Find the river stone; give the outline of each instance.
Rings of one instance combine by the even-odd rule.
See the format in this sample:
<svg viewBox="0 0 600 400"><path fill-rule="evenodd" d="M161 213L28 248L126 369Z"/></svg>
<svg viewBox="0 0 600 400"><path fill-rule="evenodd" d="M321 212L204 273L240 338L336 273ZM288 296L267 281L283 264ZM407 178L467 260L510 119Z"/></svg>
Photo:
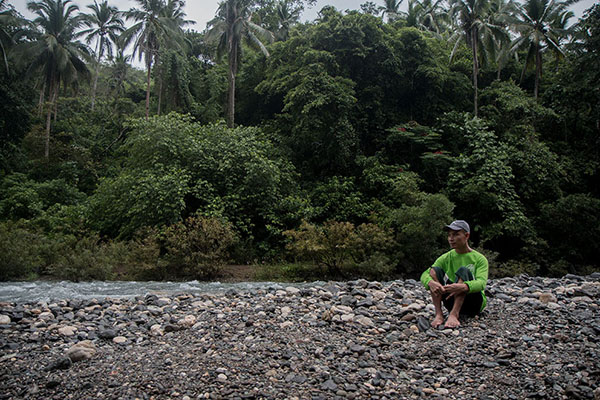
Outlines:
<svg viewBox="0 0 600 400"><path fill-rule="evenodd" d="M321 388L323 390L328 390L333 391L337 390L337 384L331 379L329 379L322 383Z"/></svg>
<svg viewBox="0 0 600 400"><path fill-rule="evenodd" d="M429 320L423 317L419 317L417 321L417 325L420 331L423 332L424 332L430 329L431 327Z"/></svg>
<svg viewBox="0 0 600 400"><path fill-rule="evenodd" d="M102 339L111 340L115 337L117 336L117 332L113 329L101 329L98 334L98 337Z"/></svg>
<svg viewBox="0 0 600 400"><path fill-rule="evenodd" d="M194 326L196 322L196 317L193 315L187 315L182 319L180 319L177 324L185 328L190 328Z"/></svg>
<svg viewBox="0 0 600 400"><path fill-rule="evenodd" d="M354 319L354 315L352 314L342 314L340 317L342 322L352 322Z"/></svg>
<svg viewBox="0 0 600 400"><path fill-rule="evenodd" d="M150 327L150 334L154 336L161 336L165 333L164 332L160 324L155 324Z"/></svg>
<svg viewBox="0 0 600 400"><path fill-rule="evenodd" d="M373 327L374 325L373 320L372 322L371 318L364 316L355 316L354 321L360 324L361 325L368 327Z"/></svg>
<svg viewBox="0 0 600 400"><path fill-rule="evenodd" d="M73 326L63 326L58 329L58 333L65 336L73 336L77 330L77 328Z"/></svg>
<svg viewBox="0 0 600 400"><path fill-rule="evenodd" d="M94 344L89 340L85 340L80 342L79 342L72 346L66 351L65 355L73 362L75 362L88 359L92 357L96 354L96 348Z"/></svg>
<svg viewBox="0 0 600 400"><path fill-rule="evenodd" d="M291 312L291 308L287 306L285 306L281 308L281 314L284 318L288 316Z"/></svg>
<svg viewBox="0 0 600 400"><path fill-rule="evenodd" d="M403 321L411 321L417 318L415 314L409 312L403 316L402 316L400 320Z"/></svg>
<svg viewBox="0 0 600 400"><path fill-rule="evenodd" d="M53 313L48 311L44 312L42 312L38 315L38 319L39 319L43 321L49 321L54 319L55 317Z"/></svg>
<svg viewBox="0 0 600 400"><path fill-rule="evenodd" d="M118 336L112 339L113 343L118 344L123 344L127 342L129 340L126 337L122 336Z"/></svg>
<svg viewBox="0 0 600 400"><path fill-rule="evenodd" d="M300 289L293 287L286 287L285 289L288 294L293 295L298 295L296 294L300 293Z"/></svg>
<svg viewBox="0 0 600 400"><path fill-rule="evenodd" d="M284 329L292 327L294 325L293 322L289 321L286 321L282 323L281 322L280 327Z"/></svg>
<svg viewBox="0 0 600 400"><path fill-rule="evenodd" d="M556 297L551 293L540 293L539 297L539 301L546 304L551 303L549 302L556 303Z"/></svg>
<svg viewBox="0 0 600 400"><path fill-rule="evenodd" d="M0 325L7 325L11 323L11 318L9 316L5 315L0 315Z"/></svg>
<svg viewBox="0 0 600 400"><path fill-rule="evenodd" d="M60 370L64 370L68 369L72 366L72 362L70 358L65 356L57 358L49 364L45 369L48 371L52 371L60 369Z"/></svg>

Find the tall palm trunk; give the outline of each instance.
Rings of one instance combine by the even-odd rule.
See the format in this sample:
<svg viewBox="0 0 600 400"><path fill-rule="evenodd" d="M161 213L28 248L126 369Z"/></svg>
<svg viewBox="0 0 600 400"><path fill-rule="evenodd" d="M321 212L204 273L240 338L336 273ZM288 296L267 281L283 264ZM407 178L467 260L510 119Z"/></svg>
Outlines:
<svg viewBox="0 0 600 400"><path fill-rule="evenodd" d="M473 57L473 75L474 97L474 114L476 118L478 115L478 68L477 45L477 33L475 28L471 28L471 42Z"/></svg>
<svg viewBox="0 0 600 400"><path fill-rule="evenodd" d="M92 91L91 107L91 111L94 111L95 106L95 102L97 86L99 71L100 60L98 58L96 66L95 74Z"/></svg>
<svg viewBox="0 0 600 400"><path fill-rule="evenodd" d="M238 48L237 42L233 42L231 50L229 56L229 79L228 102L228 127L233 129L234 125L235 105L235 88L237 68Z"/></svg>
<svg viewBox="0 0 600 400"><path fill-rule="evenodd" d="M96 50L97 50L98 56L96 61L96 65L94 81L93 83L91 105L91 110L93 111L95 107L95 102L99 72L100 61L102 56L102 53L104 37L101 37Z"/></svg>
<svg viewBox="0 0 600 400"><path fill-rule="evenodd" d="M38 106L38 117L41 118L43 111L43 109L45 97L46 81L44 80L42 87L40 91L39 101Z"/></svg>
<svg viewBox="0 0 600 400"><path fill-rule="evenodd" d="M51 78L50 85L50 90L49 94L50 98L50 104L48 104L47 114L46 119L46 125L45 148L44 155L47 160L49 158L50 136L52 114L58 93L58 86L55 81L53 73Z"/></svg>
<svg viewBox="0 0 600 400"><path fill-rule="evenodd" d="M148 56L147 65L147 80L146 101L145 105L146 111L146 120L150 119L149 118L150 93L151 73L151 68L152 64L151 55Z"/></svg>
<svg viewBox="0 0 600 400"><path fill-rule="evenodd" d="M56 82L56 87L55 89L56 93L55 97L53 101L53 105L54 111L53 110L54 123L58 122L57 121L58 107L58 95L60 91L60 80L58 80L57 84Z"/></svg>
<svg viewBox="0 0 600 400"><path fill-rule="evenodd" d="M534 94L534 98L537 99L538 98L539 88L540 79L542 72L542 62L541 53L539 48L539 44L536 44L536 64L535 79Z"/></svg>
<svg viewBox="0 0 600 400"><path fill-rule="evenodd" d="M158 67L157 75L158 81L158 89L157 110L157 115L160 115L161 113L162 94L163 82L162 70L161 70L158 58L159 57L157 54L155 61L155 65L159 66Z"/></svg>

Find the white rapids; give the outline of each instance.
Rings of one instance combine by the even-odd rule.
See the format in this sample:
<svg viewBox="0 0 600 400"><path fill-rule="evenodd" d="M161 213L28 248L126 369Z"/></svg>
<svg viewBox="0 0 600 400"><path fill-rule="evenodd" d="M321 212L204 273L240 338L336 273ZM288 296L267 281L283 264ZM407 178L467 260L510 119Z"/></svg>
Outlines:
<svg viewBox="0 0 600 400"><path fill-rule="evenodd" d="M224 292L231 289L243 292L261 289L273 289L278 290L290 286L301 287L306 284L300 284L265 282L253 282L231 283L209 282L190 281L186 282L162 282L150 281L146 282L132 281L99 281L81 282L59 281L32 281L28 282L0 282L0 302L8 302L23 303L72 299L132 298L136 296L144 296L148 294L169 295L184 293L195 294Z"/></svg>

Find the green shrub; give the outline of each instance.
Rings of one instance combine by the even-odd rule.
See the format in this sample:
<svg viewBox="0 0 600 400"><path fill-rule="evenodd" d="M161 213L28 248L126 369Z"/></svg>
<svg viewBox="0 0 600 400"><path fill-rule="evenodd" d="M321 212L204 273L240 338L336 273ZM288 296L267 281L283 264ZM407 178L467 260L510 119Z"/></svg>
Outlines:
<svg viewBox="0 0 600 400"><path fill-rule="evenodd" d="M317 185L311 193L311 201L315 209L315 219L318 221L334 220L351 221L356 222L366 220L370 212L370 206L366 200L364 195L359 191L353 177L345 177L335 176Z"/></svg>
<svg viewBox="0 0 600 400"><path fill-rule="evenodd" d="M0 185L0 218L13 220L34 218L40 215L50 207L57 204L72 205L80 203L86 197L79 190L62 179L56 179L43 182L37 182L30 179L25 175L20 173L15 173L4 178Z"/></svg>
<svg viewBox="0 0 600 400"><path fill-rule="evenodd" d="M282 208L281 203L296 192L295 176L291 164L279 156L275 147L258 128L239 127L232 130L221 124L203 126L192 121L190 117L172 113L166 116L154 117L149 120L131 120L129 126L131 131L123 148L125 159L122 167L115 176L101 180L96 193L91 197L90 218L92 226L103 234L129 240L138 229L147 226L161 227L176 223L191 215L198 214L224 218L232 223L238 233L254 242L260 242L271 238L272 232L269 228L283 226L281 213L276 211Z"/></svg>
<svg viewBox="0 0 600 400"><path fill-rule="evenodd" d="M444 225L452 220L453 204L443 195L438 194L434 195L423 195L419 204L384 210L377 218L379 224L391 230L394 235L394 258L397 270L401 275L415 278L437 258L442 252L447 251L447 244L443 230Z"/></svg>
<svg viewBox="0 0 600 400"><path fill-rule="evenodd" d="M15 279L33 278L38 274L43 263L43 259L40 255L38 246L40 242L44 240L42 236L35 232L28 230L16 223L10 222L0 223L0 281Z"/></svg>
<svg viewBox="0 0 600 400"><path fill-rule="evenodd" d="M197 279L209 279L217 276L221 268L229 259L229 249L235 243L236 237L233 231L231 224L222 222L216 218L206 217L191 217L184 221L171 226L166 229L162 238L166 252L164 259L167 263L167 274L179 277L187 277Z"/></svg>
<svg viewBox="0 0 600 400"><path fill-rule="evenodd" d="M303 260L309 260L318 265L323 265L326 269L326 274L331 277L339 277L345 274L355 274L359 272L366 273L370 266L375 267L378 271L383 269L382 263L388 265L389 263L383 254L389 249L392 239L391 233L373 224L362 224L356 228L352 223L346 222L327 221L323 226L317 226L304 221L297 230L288 230L283 234L291 240L286 247L297 257Z"/></svg>
<svg viewBox="0 0 600 400"><path fill-rule="evenodd" d="M122 265L117 270L118 277L125 280L154 280L158 281L167 279L167 266L165 261L160 259L160 252L161 248L158 231L155 229L148 229L137 232L133 239L127 242L127 254Z"/></svg>
<svg viewBox="0 0 600 400"><path fill-rule="evenodd" d="M556 262L562 259L572 266L571 273L579 273L578 268L593 264L598 268L598 243L600 243L600 200L586 194L574 194L562 198L552 203L542 206L541 213L538 223L540 236L548 242L550 254Z"/></svg>
<svg viewBox="0 0 600 400"><path fill-rule="evenodd" d="M118 253L114 247L121 245L110 242L101 244L99 236L94 235L78 238L72 235L58 235L54 237L55 245L54 250L58 252L53 258L52 262L49 266L48 272L55 278L71 280L71 281L94 280L109 280L113 278L115 268L118 264Z"/></svg>

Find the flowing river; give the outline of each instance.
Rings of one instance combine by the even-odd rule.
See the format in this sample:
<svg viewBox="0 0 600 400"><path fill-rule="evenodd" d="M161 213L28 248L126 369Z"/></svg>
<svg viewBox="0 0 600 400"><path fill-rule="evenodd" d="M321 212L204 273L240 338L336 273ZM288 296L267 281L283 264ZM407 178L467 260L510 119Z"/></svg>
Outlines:
<svg viewBox="0 0 600 400"><path fill-rule="evenodd" d="M189 281L190 282L157 282L109 281L73 282L67 281L33 281L29 282L0 282L0 302L15 302L20 303L74 299L131 298L137 296L144 296L148 294L169 295L181 293L199 294L204 293L221 293L231 289L244 292L262 289L283 289L289 286L301 287L306 284L300 284L265 282L253 282L231 283ZM320 284L314 282L310 285Z"/></svg>

